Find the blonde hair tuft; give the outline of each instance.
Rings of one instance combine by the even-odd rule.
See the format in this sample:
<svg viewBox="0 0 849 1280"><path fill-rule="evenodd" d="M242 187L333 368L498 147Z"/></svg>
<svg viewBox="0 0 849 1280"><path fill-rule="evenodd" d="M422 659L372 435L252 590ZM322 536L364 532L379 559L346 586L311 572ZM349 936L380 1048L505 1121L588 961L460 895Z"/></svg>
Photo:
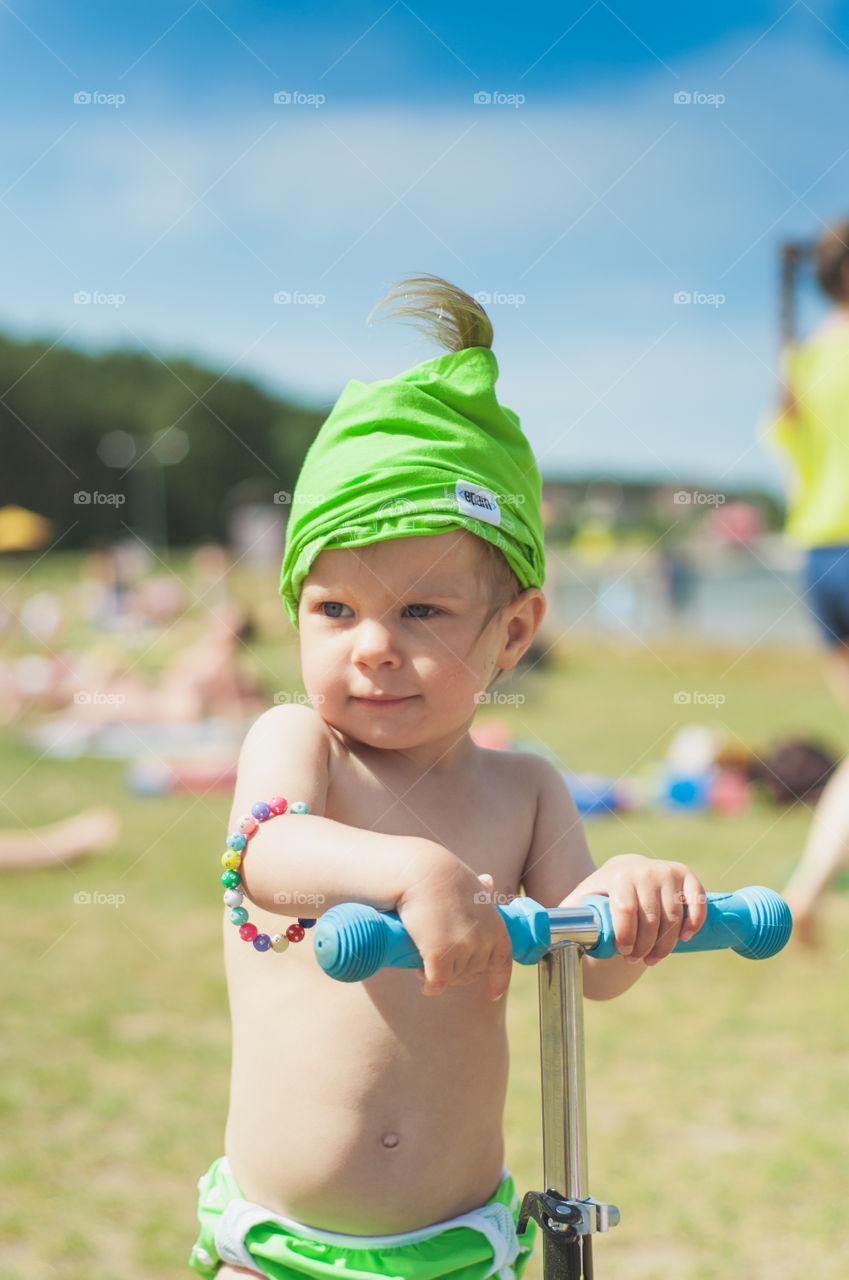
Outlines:
<svg viewBox="0 0 849 1280"><path fill-rule="evenodd" d="M367 325L378 310L394 300L402 300L382 318L399 317L415 325L447 350L456 352L475 347L491 348L493 339L492 325L484 309L474 298L458 287L436 275L425 274L401 280L372 310L366 320Z"/></svg>

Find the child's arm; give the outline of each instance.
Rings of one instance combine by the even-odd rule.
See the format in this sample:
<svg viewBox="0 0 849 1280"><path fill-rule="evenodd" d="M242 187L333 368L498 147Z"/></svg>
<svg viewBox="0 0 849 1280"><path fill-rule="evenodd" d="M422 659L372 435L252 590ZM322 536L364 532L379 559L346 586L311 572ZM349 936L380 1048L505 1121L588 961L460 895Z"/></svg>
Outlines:
<svg viewBox="0 0 849 1280"><path fill-rule="evenodd" d="M585 895L596 892L609 896L617 947L623 955L600 961L587 954L584 959L584 993L591 999L608 999L621 993L636 981L647 965L653 965L670 953L678 940L692 937L706 917L705 893L698 879L682 864L629 855L611 858L600 868L596 868L589 851L578 812L559 770L540 758L537 817L531 845L521 880L527 895L545 906L578 906ZM685 902L689 911L686 924L682 918Z"/></svg>
<svg viewBox="0 0 849 1280"><path fill-rule="evenodd" d="M245 897L264 909L284 915L316 916L340 902L355 901L398 912L422 955L425 975L423 994L437 995L448 986L465 985L487 973L489 997L495 999L506 991L513 963L507 931L494 905L479 902L481 882L470 868L437 842L417 837L389 835L324 818L328 784L330 731L311 707L287 704L267 711L251 726L242 748L229 830L235 830L239 817L249 812L253 803L282 794L288 801L305 800L310 813L273 818L259 827L251 841L240 871Z"/></svg>

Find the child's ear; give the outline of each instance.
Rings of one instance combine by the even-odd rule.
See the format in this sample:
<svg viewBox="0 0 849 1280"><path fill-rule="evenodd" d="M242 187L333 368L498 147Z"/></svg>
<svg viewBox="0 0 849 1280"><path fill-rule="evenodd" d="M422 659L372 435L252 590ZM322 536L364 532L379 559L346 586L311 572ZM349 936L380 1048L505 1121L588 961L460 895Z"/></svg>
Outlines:
<svg viewBox="0 0 849 1280"><path fill-rule="evenodd" d="M527 588L504 608L502 620L506 630L506 638L498 659L498 665L504 669L514 668L534 640L545 615L546 603L543 592L537 588Z"/></svg>

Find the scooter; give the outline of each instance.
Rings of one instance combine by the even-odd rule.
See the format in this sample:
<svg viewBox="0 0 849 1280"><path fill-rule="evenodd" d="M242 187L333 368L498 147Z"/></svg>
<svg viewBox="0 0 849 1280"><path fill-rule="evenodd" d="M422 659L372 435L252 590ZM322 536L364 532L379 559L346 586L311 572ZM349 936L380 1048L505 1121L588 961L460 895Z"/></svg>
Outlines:
<svg viewBox="0 0 849 1280"><path fill-rule="evenodd" d="M544 1280L593 1280L592 1237L619 1224L619 1208L594 1198L587 1191L586 1116L583 1018L582 956L586 953L605 959L617 953L607 896L590 895L576 908L546 908L523 896L499 907L510 937L515 962L538 965L541 1055L544 1191L528 1191L523 1199L517 1230L522 1235L531 1217L540 1225L543 1239ZM355 902L332 907L321 918L314 932L314 948L320 966L335 979L352 983L369 978L382 967L421 968L421 957L397 915ZM775 891L757 885L726 894L707 894L707 919L694 937L675 946L675 953L729 949L749 959L766 959L780 951L789 939L793 923L788 905Z"/></svg>

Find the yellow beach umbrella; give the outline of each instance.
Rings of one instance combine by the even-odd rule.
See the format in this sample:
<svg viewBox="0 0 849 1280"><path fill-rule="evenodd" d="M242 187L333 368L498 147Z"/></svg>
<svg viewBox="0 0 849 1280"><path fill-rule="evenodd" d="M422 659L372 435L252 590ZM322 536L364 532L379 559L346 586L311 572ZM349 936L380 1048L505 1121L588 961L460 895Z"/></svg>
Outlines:
<svg viewBox="0 0 849 1280"><path fill-rule="evenodd" d="M44 545L50 537L52 526L50 521L41 515L15 505L8 505L0 508L0 552L32 550L37 549Z"/></svg>

